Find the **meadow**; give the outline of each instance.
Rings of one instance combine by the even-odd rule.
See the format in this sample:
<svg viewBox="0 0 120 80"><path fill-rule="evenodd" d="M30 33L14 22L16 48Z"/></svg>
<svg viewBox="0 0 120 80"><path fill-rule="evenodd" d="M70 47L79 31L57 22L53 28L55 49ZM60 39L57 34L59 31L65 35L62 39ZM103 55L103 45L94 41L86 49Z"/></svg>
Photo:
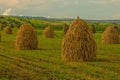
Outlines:
<svg viewBox="0 0 120 80"><path fill-rule="evenodd" d="M18 29L19 28L15 27L13 29L13 34L9 35L5 34L4 30L1 30L2 40L0 43L0 80L120 80L120 44L102 44L101 41L101 37L102 33L101 31L97 31L93 36L97 44L97 58L95 61L77 62L65 62L61 60L61 44L64 37L64 35L62 29L63 28L57 28L54 26L55 33L55 37L56 38L52 39L43 38L42 33L43 33L43 29L38 27L34 29L37 31L38 39L39 43L38 47L40 48L37 50L22 50L24 51L16 50L15 47L15 43L16 33ZM30 21L38 26L37 25L38 22L33 20ZM47 24L49 22L48 20ZM62 22L65 23L67 22Z"/></svg>

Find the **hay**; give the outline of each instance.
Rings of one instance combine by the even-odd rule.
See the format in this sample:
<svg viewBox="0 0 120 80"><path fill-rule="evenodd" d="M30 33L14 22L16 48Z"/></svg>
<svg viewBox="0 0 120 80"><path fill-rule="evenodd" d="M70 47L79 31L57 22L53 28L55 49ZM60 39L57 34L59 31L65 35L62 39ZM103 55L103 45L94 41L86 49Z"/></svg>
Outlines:
<svg viewBox="0 0 120 80"><path fill-rule="evenodd" d="M15 47L17 48L15 49L22 50L32 50L37 49L38 45L38 43L37 34L32 26L33 25L28 24L24 24L22 25L21 25L17 33Z"/></svg>
<svg viewBox="0 0 120 80"><path fill-rule="evenodd" d="M66 24L64 24L63 29L64 34L66 34L67 30L68 32L69 26Z"/></svg>
<svg viewBox="0 0 120 80"><path fill-rule="evenodd" d="M84 20L77 18L71 25L64 38L62 44L62 59L65 61L88 61L95 60L96 56L96 47L97 49L95 41L94 42L93 37L87 24Z"/></svg>
<svg viewBox="0 0 120 80"><path fill-rule="evenodd" d="M105 44L115 44L119 43L119 36L118 31L112 26L110 26L106 28L102 35L102 43Z"/></svg>
<svg viewBox="0 0 120 80"><path fill-rule="evenodd" d="M9 26L8 25L5 29L5 33L8 34L12 34L12 28Z"/></svg>
<svg viewBox="0 0 120 80"><path fill-rule="evenodd" d="M46 27L43 33L43 37L46 38L54 38L54 30L49 26L47 27Z"/></svg>

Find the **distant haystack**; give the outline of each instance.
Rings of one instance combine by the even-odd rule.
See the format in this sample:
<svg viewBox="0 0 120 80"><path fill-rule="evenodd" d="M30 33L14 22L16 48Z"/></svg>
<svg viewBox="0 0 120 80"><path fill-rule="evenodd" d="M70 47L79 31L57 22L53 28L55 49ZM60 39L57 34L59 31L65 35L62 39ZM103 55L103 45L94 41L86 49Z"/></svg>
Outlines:
<svg viewBox="0 0 120 80"><path fill-rule="evenodd" d="M63 29L64 34L66 34L67 30L68 32L69 26L66 24L64 24Z"/></svg>
<svg viewBox="0 0 120 80"><path fill-rule="evenodd" d="M54 38L54 30L49 26L47 27L46 27L43 33L43 37L46 38Z"/></svg>
<svg viewBox="0 0 120 80"><path fill-rule="evenodd" d="M63 38L62 47L62 59L65 61L87 61L94 60L96 57L96 44L94 40L90 30L87 24L84 20L77 18L71 25L65 36L64 40Z"/></svg>
<svg viewBox="0 0 120 80"><path fill-rule="evenodd" d="M8 25L5 29L5 33L8 34L12 34L12 28L9 26Z"/></svg>
<svg viewBox="0 0 120 80"><path fill-rule="evenodd" d="M112 26L110 26L106 28L102 35L102 43L109 44L109 43L114 44L120 43L119 42L119 35L117 29L116 29Z"/></svg>
<svg viewBox="0 0 120 80"><path fill-rule="evenodd" d="M32 50L37 49L38 45L38 42L37 35L33 27L31 26L33 25L28 24L25 24L21 25L17 33L15 47L17 48L15 49L22 50Z"/></svg>

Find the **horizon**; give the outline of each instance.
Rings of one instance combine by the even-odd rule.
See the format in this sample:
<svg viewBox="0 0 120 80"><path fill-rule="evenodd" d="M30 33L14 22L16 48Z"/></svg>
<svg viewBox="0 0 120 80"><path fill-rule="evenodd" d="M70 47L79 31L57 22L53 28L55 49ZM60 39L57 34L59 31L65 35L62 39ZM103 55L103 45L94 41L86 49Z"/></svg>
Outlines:
<svg viewBox="0 0 120 80"><path fill-rule="evenodd" d="M35 16L50 18L70 18L74 19L78 16L83 19L96 20L120 20L120 4L119 6L120 0L89 0L80 0L82 1L76 0L65 0L67 1L61 0L50 0L52 1L46 0L38 0L34 1L30 0L11 0L9 3L9 0L3 0L5 1L0 1L1 8L0 9L0 15L11 16L11 15L20 16L32 16L37 17Z"/></svg>
<svg viewBox="0 0 120 80"><path fill-rule="evenodd" d="M28 15L23 16L11 15L0 15L1 18L1 16L6 17L25 17L23 18L28 17L29 17L33 18L31 17L36 18L40 18L53 19L59 19L57 20L62 19L69 19L73 20L77 18L78 17L74 18L67 18L63 17L59 18L55 17L50 17L50 18L43 16L26 16ZM86 19L82 18L82 19L87 20L97 20L100 21L98 20L102 21L101 20L105 21L103 20L108 21L106 20L110 21L109 20L111 21L114 20L118 21L117 20L119 21L120 19Z"/></svg>

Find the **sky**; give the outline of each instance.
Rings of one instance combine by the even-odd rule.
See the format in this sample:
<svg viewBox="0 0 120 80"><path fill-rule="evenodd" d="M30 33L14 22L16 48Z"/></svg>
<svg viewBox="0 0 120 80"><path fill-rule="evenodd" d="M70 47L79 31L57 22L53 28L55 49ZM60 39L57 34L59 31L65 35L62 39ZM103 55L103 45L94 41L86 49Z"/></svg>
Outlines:
<svg viewBox="0 0 120 80"><path fill-rule="evenodd" d="M39 16L51 18L76 18L78 15L80 18L87 19L99 19L97 20L104 19L120 19L120 0L0 0L0 15L8 15L25 16Z"/></svg>

